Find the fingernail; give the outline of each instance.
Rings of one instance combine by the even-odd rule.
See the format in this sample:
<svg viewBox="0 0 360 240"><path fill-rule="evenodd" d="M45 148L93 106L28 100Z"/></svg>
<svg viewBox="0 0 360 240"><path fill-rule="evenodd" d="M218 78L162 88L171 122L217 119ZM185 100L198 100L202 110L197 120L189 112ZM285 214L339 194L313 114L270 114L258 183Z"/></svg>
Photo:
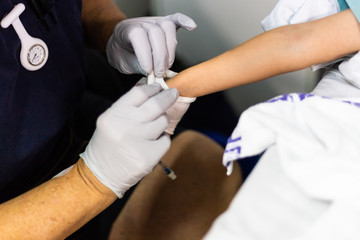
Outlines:
<svg viewBox="0 0 360 240"><path fill-rule="evenodd" d="M178 19L181 24L185 26L184 27L188 30L192 30L196 28L197 26L193 19L192 19L189 17L185 15L180 15Z"/></svg>

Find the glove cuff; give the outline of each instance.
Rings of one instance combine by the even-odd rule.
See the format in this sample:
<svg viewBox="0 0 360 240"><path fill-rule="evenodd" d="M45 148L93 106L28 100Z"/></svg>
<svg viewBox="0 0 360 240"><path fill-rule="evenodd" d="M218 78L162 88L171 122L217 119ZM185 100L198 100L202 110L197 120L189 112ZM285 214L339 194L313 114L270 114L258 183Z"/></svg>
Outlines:
<svg viewBox="0 0 360 240"><path fill-rule="evenodd" d="M118 198L122 198L127 189L126 183L119 186L115 185L117 184L112 184L107 177L103 175L101 171L99 171L99 165L96 165L97 161L92 160L90 160L96 158L93 156L91 144L92 146L92 140L90 140L90 141L84 152L79 155L80 157L83 161L85 165L92 173L97 179L100 182L116 194ZM123 185L125 185L125 190L124 187Z"/></svg>

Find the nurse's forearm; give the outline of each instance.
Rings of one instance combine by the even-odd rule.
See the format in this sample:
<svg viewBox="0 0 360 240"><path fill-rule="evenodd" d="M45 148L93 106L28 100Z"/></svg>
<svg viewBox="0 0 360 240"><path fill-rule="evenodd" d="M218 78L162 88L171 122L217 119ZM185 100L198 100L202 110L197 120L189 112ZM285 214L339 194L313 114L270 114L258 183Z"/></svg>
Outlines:
<svg viewBox="0 0 360 240"><path fill-rule="evenodd" d="M349 9L338 14L316 21L301 24L285 26L262 34L215 58L185 70L172 79L168 80L167 84L171 87L177 88L181 96L196 97L219 91L233 87L258 81L277 75L306 68L313 64L326 62L354 52L360 50L360 30L358 22Z"/></svg>
<svg viewBox="0 0 360 240"><path fill-rule="evenodd" d="M62 177L55 178L24 194L0 205L0 239L63 239L79 228L111 204L116 199L116 195L109 189L100 183L85 165L84 161L80 160L71 171Z"/></svg>
<svg viewBox="0 0 360 240"><path fill-rule="evenodd" d="M87 44L100 50L105 52L106 45L109 38L112 33L114 28L117 23L127 18L123 12L116 5L113 0L83 0L82 13L82 21L85 33L85 40Z"/></svg>

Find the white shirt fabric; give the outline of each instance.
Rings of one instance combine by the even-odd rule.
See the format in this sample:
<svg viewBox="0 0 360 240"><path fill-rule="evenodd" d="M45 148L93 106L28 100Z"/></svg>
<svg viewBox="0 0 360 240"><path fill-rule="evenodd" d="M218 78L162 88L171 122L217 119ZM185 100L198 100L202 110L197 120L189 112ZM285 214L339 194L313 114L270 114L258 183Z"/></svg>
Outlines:
<svg viewBox="0 0 360 240"><path fill-rule="evenodd" d="M347 74L348 78L347 78L341 73L337 67L335 67L330 69L326 72L321 80L314 89L311 93L315 95L327 97L332 98L344 98L344 99L349 97L354 98L360 98L360 86L353 84L360 80L360 76L356 78L349 76L351 74ZM353 69L351 75L359 74L360 69Z"/></svg>
<svg viewBox="0 0 360 240"><path fill-rule="evenodd" d="M340 11L340 8L337 0L279 0L272 11L265 19L260 22L265 31L267 31L278 27L287 25L307 22L322 18L336 13Z"/></svg>
<svg viewBox="0 0 360 240"><path fill-rule="evenodd" d="M360 90L360 53L347 60L339 59L332 62L313 66L313 70L325 67L329 68L311 94L286 94L249 108L241 116L239 122L227 144L222 163L229 168L227 173L231 174L233 162L239 159L264 153L255 167L234 198L229 208L217 218L204 240L233 239L258 240L323 240L360 240ZM281 0L272 12L262 23L265 30L285 25L309 21L335 13L339 10L336 0ZM343 60L338 69L333 63Z"/></svg>
<svg viewBox="0 0 360 240"><path fill-rule="evenodd" d="M340 63L339 68L340 73L343 75L347 82L351 83L351 84L360 88L360 52L358 52L352 57L348 59L347 59Z"/></svg>
<svg viewBox="0 0 360 240"><path fill-rule="evenodd" d="M235 197L228 210L217 219L205 239L262 239L307 239L360 239L360 229L357 225L360 221L360 117L360 98L334 99L307 94L289 94L277 97L267 102L256 105L245 111L242 115L237 126L232 135L223 158L223 163L226 167L238 159L265 152L257 165Z"/></svg>

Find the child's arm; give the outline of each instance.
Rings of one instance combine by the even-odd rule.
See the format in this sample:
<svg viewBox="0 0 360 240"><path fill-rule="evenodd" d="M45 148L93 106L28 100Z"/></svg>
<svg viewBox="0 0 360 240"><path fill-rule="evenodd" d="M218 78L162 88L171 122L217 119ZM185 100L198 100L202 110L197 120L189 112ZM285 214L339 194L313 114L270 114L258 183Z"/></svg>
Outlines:
<svg viewBox="0 0 360 240"><path fill-rule="evenodd" d="M261 34L231 50L224 53L219 56L188 69L180 73L175 77L167 81L168 87L173 87L178 89L181 96L192 97L197 97L233 87L258 81L277 75L306 68L314 64L325 62L347 55L356 51L360 50L360 24L350 10L346 10L337 14L314 21L300 24L284 26Z"/></svg>

